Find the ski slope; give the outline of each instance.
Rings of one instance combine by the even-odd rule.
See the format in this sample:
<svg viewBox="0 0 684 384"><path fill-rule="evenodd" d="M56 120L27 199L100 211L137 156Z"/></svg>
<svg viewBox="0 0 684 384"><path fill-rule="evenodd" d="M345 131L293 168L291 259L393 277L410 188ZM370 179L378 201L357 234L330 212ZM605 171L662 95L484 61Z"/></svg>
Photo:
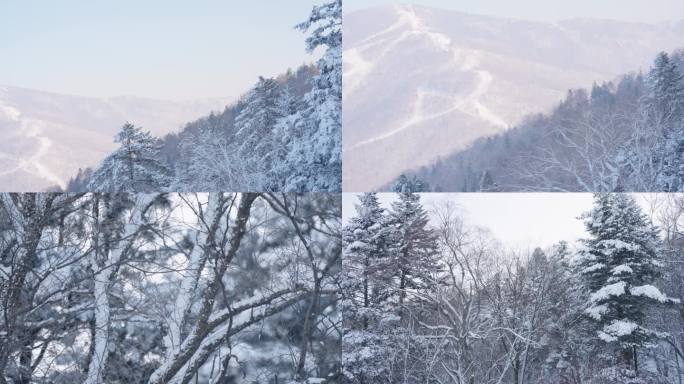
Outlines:
<svg viewBox="0 0 684 384"><path fill-rule="evenodd" d="M142 127L157 136L180 130L184 124L224 107L229 100L207 100L183 102L163 101L132 97L92 98L58 94L14 87L0 87L0 183L3 191L42 191L52 188L64 188L71 177L75 176L80 168L94 167L115 148L114 136L120 127L127 121Z"/></svg>
<svg viewBox="0 0 684 384"><path fill-rule="evenodd" d="M527 115L547 111L557 104L571 88L590 87L594 81L611 80L622 73L647 67L657 51L684 46L684 24L651 25L598 20L572 20L548 23L480 16L413 5L391 5L360 10L345 15L344 31L343 72L343 186L345 191L363 191L381 188L405 171L429 164L467 146L479 137L495 134L515 125Z"/></svg>

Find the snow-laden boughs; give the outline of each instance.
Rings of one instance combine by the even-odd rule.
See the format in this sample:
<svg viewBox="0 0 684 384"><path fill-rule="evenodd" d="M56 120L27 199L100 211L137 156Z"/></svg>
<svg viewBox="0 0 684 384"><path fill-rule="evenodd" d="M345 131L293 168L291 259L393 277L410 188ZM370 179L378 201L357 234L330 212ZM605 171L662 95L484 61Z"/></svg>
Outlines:
<svg viewBox="0 0 684 384"><path fill-rule="evenodd" d="M392 278L390 266L387 220L385 209L381 208L376 194L368 193L360 196L356 209L357 215L349 220L343 231L345 245L343 265L343 299L341 304L344 315L343 356L342 360L345 377L351 382L368 382L379 377L391 377L388 361L388 345L392 343L392 328L398 328L398 316L388 312L388 300L392 294Z"/></svg>
<svg viewBox="0 0 684 384"><path fill-rule="evenodd" d="M113 382L158 383L221 382L334 382L339 374L340 318L336 304L341 244L339 195L273 195L222 193L208 195L97 194L77 195L44 194L0 195L0 383L96 383Z"/></svg>
<svg viewBox="0 0 684 384"><path fill-rule="evenodd" d="M220 191L225 190L290 192L341 192L341 163L342 59L342 0L333 0L314 7L306 21L296 26L300 31L308 33L305 50L316 55L322 50L322 55L315 65L304 65L295 71L289 70L283 75L272 78L263 77L234 104L226 107L223 111L187 124L181 132L167 135L161 141L127 123L115 139L122 146L105 159L97 169L81 171L68 185L68 191Z"/></svg>
<svg viewBox="0 0 684 384"><path fill-rule="evenodd" d="M115 137L115 142L121 146L101 162L99 167L93 174L87 187L89 191L112 192L148 192L165 190L170 181L171 173L159 158L160 145L159 140L151 136L150 132L145 132L140 128L127 122Z"/></svg>
<svg viewBox="0 0 684 384"><path fill-rule="evenodd" d="M669 240L667 252L657 229L651 225L632 198L625 195L597 195L597 207L585 217L589 238L576 244L561 242L549 248L508 249L486 230L466 223L458 206L448 201L426 213L415 195L408 193L396 195L361 194L355 215L349 218L344 229L345 251L343 289L343 370L345 383L501 383L674 384L684 379L682 341L684 318L680 301L669 296L684 297L681 269L683 204L681 196L658 213L680 217L666 227ZM409 285L401 286L402 267L410 271ZM401 257L403 249L412 249L409 257Z"/></svg>
<svg viewBox="0 0 684 384"><path fill-rule="evenodd" d="M576 259L585 287L589 293L586 313L595 324L597 337L604 342L617 344L621 359L627 366L637 370L637 354L639 349L653 345L654 339L660 336L659 332L648 327L646 316L651 305L677 302L663 295L653 284L661 275L663 246L656 227L651 224L632 197L622 194L596 194L594 208L585 215L585 225L590 237L582 242L584 246Z"/></svg>
<svg viewBox="0 0 684 384"><path fill-rule="evenodd" d="M325 4L314 7L308 20L297 26L300 30L311 32L306 40L307 50L312 52L320 48L325 49L323 56L317 63L318 73L313 79L311 91L304 97L305 105L304 109L285 119L281 124L281 134L288 137L287 157L284 164L286 176L284 190L309 191L341 191L341 153L342 137L341 128L342 96L342 0L332 0Z"/></svg>

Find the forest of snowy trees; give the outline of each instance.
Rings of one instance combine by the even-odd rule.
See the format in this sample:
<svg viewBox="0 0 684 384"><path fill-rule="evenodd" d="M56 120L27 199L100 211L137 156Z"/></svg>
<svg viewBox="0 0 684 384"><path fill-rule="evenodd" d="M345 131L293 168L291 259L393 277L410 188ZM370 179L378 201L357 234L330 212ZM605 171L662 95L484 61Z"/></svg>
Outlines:
<svg viewBox="0 0 684 384"><path fill-rule="evenodd" d="M323 51L322 56L315 66L305 66L276 78L262 78L234 105L221 112L187 125L181 133L169 135L161 140L152 137L142 128L127 122L114 139L119 147L94 170L84 169L70 181L66 191L73 192L91 191L108 192L193 191L261 191L290 192L320 191L341 192L341 170L342 6L341 0L334 0L314 8L308 19L296 27L307 34L306 47L308 52Z"/></svg>
<svg viewBox="0 0 684 384"><path fill-rule="evenodd" d="M684 270L684 195L667 195L655 215L647 216L633 196L624 194L595 194L593 208L582 216L586 230L583 239L574 244L562 241L551 247L521 252L502 245L488 230L465 223L458 207L446 199L428 212L417 193L403 192L396 195L388 209L374 192L360 195L355 214L343 227L344 256L343 263L343 367L344 383L569 383L681 383L684 377L684 282L681 277Z"/></svg>
<svg viewBox="0 0 684 384"><path fill-rule="evenodd" d="M263 194L241 193L184 194L25 194L0 194L0 383L333 383L340 374L341 318L337 304L342 245L340 195L331 194Z"/></svg>
<svg viewBox="0 0 684 384"><path fill-rule="evenodd" d="M548 115L531 116L518 126L499 135L478 140L470 148L416 171L414 175L430 184L434 191L492 192L503 191L613 192L628 191L684 192L684 51L677 51L671 54L660 53L648 73L624 75L619 81L595 84L591 90L572 90L554 111Z"/></svg>

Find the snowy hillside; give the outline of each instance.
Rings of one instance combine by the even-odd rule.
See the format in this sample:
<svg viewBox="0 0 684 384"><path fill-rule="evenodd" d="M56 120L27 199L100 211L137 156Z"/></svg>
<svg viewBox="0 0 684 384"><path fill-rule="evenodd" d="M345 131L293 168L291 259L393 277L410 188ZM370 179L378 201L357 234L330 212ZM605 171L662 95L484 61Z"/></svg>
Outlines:
<svg viewBox="0 0 684 384"><path fill-rule="evenodd" d="M568 89L591 86L594 81L610 80L623 73L639 68L645 69L658 51L684 46L684 22L654 25L598 20L571 20L554 23L533 22L472 15L418 6L401 5L366 9L346 14L344 26L344 112L343 178L345 191L358 191L378 188L395 178L403 171L425 165L465 147L477 138L499 132L518 123L526 115L549 110L564 97Z"/></svg>
<svg viewBox="0 0 684 384"><path fill-rule="evenodd" d="M64 95L13 87L0 86L0 183L5 191L40 191L55 186L61 186L81 168L95 166L110 152L114 149L113 136L125 122L129 121L150 131L156 136L179 130L187 122L224 107L229 100L206 100L187 102L164 101L132 97L94 98Z"/></svg>

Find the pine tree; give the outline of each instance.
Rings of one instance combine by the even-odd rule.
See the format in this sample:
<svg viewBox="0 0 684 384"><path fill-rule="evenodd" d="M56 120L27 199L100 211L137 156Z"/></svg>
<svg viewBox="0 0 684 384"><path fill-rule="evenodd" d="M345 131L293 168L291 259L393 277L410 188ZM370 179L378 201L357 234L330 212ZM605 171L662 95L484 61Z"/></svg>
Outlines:
<svg viewBox="0 0 684 384"><path fill-rule="evenodd" d="M662 264L659 260L661 249L661 241L656 228L650 224L633 198L624 194L596 194L594 200L594 208L584 216L586 229L590 236L583 241L584 247L578 258L578 266L589 298L586 313L596 327L596 334L600 341L617 347L618 355L617 360L633 370L635 375L638 371L638 350L647 346L660 334L649 328L646 322L646 314L649 306L656 304L673 302L652 284L659 277Z"/></svg>
<svg viewBox="0 0 684 384"><path fill-rule="evenodd" d="M274 79L260 77L258 82L255 86L247 95L244 100L245 106L236 118L235 122L236 132L234 140L235 146L233 166L242 177L244 181L240 187L244 190L260 191L268 188L269 174L274 165L273 157L275 144L274 131L277 122L284 116L279 104L280 98L279 83Z"/></svg>
<svg viewBox="0 0 684 384"><path fill-rule="evenodd" d="M647 101L647 107L649 108L650 122L658 131L660 138L655 154L660 172L658 176L658 189L669 192L676 192L684 190L684 76L679 71L666 52L662 52L657 57L654 66L649 74L649 79L652 89L652 94Z"/></svg>
<svg viewBox="0 0 684 384"><path fill-rule="evenodd" d="M438 267L437 256L438 245L435 233L429 226L429 220L427 212L420 202L420 195L410 192L403 192L398 194L398 201L392 202L389 217L390 242L392 240L391 253L392 264L397 282L398 304L402 315L402 308L406 300L407 290L412 289L422 289L427 287Z"/></svg>
<svg viewBox="0 0 684 384"><path fill-rule="evenodd" d="M286 184L287 180L295 171L288 162L290 147L298 138L292 136L293 128L296 124L296 116L305 106L300 97L295 96L287 83L282 89L276 102L279 112L282 117L276 125L273 135L273 145L271 158L274 162L273 166L268 175L270 189L277 191L286 190Z"/></svg>
<svg viewBox="0 0 684 384"><path fill-rule="evenodd" d="M308 20L298 25L299 30L312 32L306 41L308 52L312 52L321 47L325 47L326 51L316 65L319 72L312 82L313 89L305 96L306 109L288 117L291 119L289 136L293 138L289 144L287 161L289 169L293 170L286 182L286 189L296 191L341 191L341 144L342 140L341 127L342 93L342 0L333 0L325 4L314 7Z"/></svg>
<svg viewBox="0 0 684 384"><path fill-rule="evenodd" d="M343 358L344 374L348 381L355 383L365 383L376 382L380 376L388 376L387 365L387 348L392 339L387 327L396 327L396 319L385 307L388 296L387 291L392 276L388 273L386 217L383 209L380 205L376 193L367 193L359 196L360 204L356 205L357 216L350 220L343 232L345 246L343 294L342 308L344 315Z"/></svg>
<svg viewBox="0 0 684 384"><path fill-rule="evenodd" d="M103 161L98 169L94 172L88 185L88 189L92 191L115 192L140 192L159 191L165 189L170 184L171 172L159 159L160 144L158 140L140 128L126 122L114 139L121 146Z"/></svg>
<svg viewBox="0 0 684 384"><path fill-rule="evenodd" d="M684 84L682 81L684 77L679 71L666 52L661 52L656 59L654 65L649 74L649 79L652 89L652 95L649 101L653 109L652 113L656 114L655 118L661 120L665 128L672 128L673 125L681 123L684 112Z"/></svg>
<svg viewBox="0 0 684 384"><path fill-rule="evenodd" d="M431 190L430 185L426 182L420 179L414 175L409 179L405 174L401 174L397 180L393 183L391 190L398 193L405 192L421 193L422 192L430 192Z"/></svg>

